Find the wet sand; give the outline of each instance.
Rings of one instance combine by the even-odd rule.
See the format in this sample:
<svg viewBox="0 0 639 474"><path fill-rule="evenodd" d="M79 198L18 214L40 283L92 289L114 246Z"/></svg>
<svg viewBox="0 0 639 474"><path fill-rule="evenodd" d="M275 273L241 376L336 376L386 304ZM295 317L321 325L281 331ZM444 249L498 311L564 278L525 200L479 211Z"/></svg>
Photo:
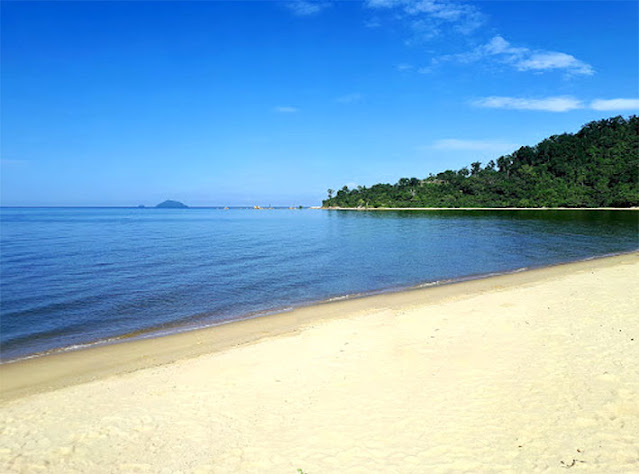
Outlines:
<svg viewBox="0 0 639 474"><path fill-rule="evenodd" d="M299 467L304 473L507 472L564 472L565 468L591 472L639 472L639 293L639 253L624 255L437 287L325 304L193 332L37 358L2 366L0 464L1 472L137 472L296 473Z"/></svg>

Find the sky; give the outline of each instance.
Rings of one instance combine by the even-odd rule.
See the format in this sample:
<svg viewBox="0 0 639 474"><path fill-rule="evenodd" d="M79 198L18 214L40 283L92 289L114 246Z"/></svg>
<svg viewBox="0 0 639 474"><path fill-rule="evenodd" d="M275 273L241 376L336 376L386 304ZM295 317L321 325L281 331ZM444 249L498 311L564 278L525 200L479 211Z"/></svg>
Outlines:
<svg viewBox="0 0 639 474"><path fill-rule="evenodd" d="M223 205L319 205L329 189L396 181L402 177L423 177L479 161L484 163L555 134L577 132L584 123L619 115L627 116L639 113L639 3L634 1L450 1L440 0L292 1L17 1L7 0L1 4L1 204L5 206L120 206L153 205L170 198L192 206Z"/></svg>

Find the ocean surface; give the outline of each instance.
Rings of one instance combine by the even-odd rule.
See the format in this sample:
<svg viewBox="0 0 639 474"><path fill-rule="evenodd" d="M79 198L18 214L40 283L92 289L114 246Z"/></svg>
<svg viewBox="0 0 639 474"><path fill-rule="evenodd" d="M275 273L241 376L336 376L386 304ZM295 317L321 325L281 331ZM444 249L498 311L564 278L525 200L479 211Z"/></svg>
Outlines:
<svg viewBox="0 0 639 474"><path fill-rule="evenodd" d="M130 337L146 337L289 309L314 302L555 264L639 249L637 211L502 211L354 212L315 210L190 209L58 208L2 208L1 212L0 297L0 347L3 361Z"/></svg>

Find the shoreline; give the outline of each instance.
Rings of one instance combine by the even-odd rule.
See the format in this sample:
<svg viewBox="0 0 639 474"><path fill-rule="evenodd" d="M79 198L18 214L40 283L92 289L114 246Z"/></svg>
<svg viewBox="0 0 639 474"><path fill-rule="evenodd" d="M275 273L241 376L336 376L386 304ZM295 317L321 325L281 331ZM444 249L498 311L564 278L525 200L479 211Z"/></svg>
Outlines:
<svg viewBox="0 0 639 474"><path fill-rule="evenodd" d="M429 289L450 285L455 285L476 280L480 280L530 271L619 256L628 255L639 252L638 248L628 251L593 256L576 260L518 268L510 270L475 274L453 278L434 281L426 281L413 285L392 287L358 293L334 296L327 299L303 302L290 306L277 308L240 315L219 321L191 325L151 328L134 332L62 347L55 348L45 351L33 353L10 359L0 360L0 368L25 361L50 357L73 352L92 350L97 348L125 343L168 337L205 330L211 330L223 326L266 317L272 317L304 309L340 302L377 297L381 297L385 295ZM2 400L2 390L0 386L0 403Z"/></svg>
<svg viewBox="0 0 639 474"><path fill-rule="evenodd" d="M493 207L462 207L458 208L444 207L409 207L405 208L397 207L363 208L343 207L320 207L319 209L325 210L364 211L453 211L638 211L639 207L620 208L616 207L590 208L569 208L565 207L551 208L544 207L540 208L530 207L531 208L508 207L497 208Z"/></svg>
<svg viewBox="0 0 639 474"><path fill-rule="evenodd" d="M610 266L629 257L639 257L638 250L618 254L592 257L586 259L531 268L516 269L508 272L483 274L438 282L424 283L413 286L345 296L298 306L288 310L279 310L229 321L164 334L152 331L136 337L123 336L103 341L98 341L79 348L61 348L49 353L38 353L22 358L5 361L0 366L4 381L0 386L0 403L36 393L45 392L102 378L173 363L182 360L222 351L234 347L257 342L263 339L297 333L316 323L343 317L343 313L361 312L380 307L392 309L406 303L431 305L452 298L458 298L469 293L482 292L528 284L572 271Z"/></svg>
<svg viewBox="0 0 639 474"><path fill-rule="evenodd" d="M343 207L305 206L301 209L299 207L282 205L271 207L261 207L257 209L254 206L216 205L214 206L190 206L186 208L177 208L180 209L227 210L487 210L569 210L577 211L586 210L639 210L639 207L599 207L595 208L581 207L577 208L565 207L550 208L546 207L460 207L456 208L450 207L387 207L373 208ZM87 209L91 210L96 209L125 209L136 210L140 209L144 210L157 209L153 206L148 206L141 208L138 206L0 206L0 209ZM166 209L176 209L174 208L163 208Z"/></svg>
<svg viewBox="0 0 639 474"><path fill-rule="evenodd" d="M639 462L636 434L639 430L639 321L635 316L639 303L639 251L629 254L548 267L455 284L332 303L183 335L121 344L32 360L22 367L23 395L0 405L0 471L5 472L148 472L241 473L404 472L560 472L572 466L586 472L636 472ZM68 370L84 372L70 379ZM40 379L40 390L32 384Z"/></svg>

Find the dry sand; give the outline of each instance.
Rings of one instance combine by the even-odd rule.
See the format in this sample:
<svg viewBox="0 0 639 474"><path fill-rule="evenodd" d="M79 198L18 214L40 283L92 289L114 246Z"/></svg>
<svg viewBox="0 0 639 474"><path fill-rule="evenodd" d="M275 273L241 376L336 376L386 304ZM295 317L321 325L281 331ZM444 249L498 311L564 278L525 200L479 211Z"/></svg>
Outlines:
<svg viewBox="0 0 639 474"><path fill-rule="evenodd" d="M639 472L639 254L632 254L440 287L317 306L257 321L149 341L133 342L2 366L4 403L0 408L0 472L188 472L296 474L299 467L307 474L334 473L541 472ZM188 358L168 363L168 352Z"/></svg>

